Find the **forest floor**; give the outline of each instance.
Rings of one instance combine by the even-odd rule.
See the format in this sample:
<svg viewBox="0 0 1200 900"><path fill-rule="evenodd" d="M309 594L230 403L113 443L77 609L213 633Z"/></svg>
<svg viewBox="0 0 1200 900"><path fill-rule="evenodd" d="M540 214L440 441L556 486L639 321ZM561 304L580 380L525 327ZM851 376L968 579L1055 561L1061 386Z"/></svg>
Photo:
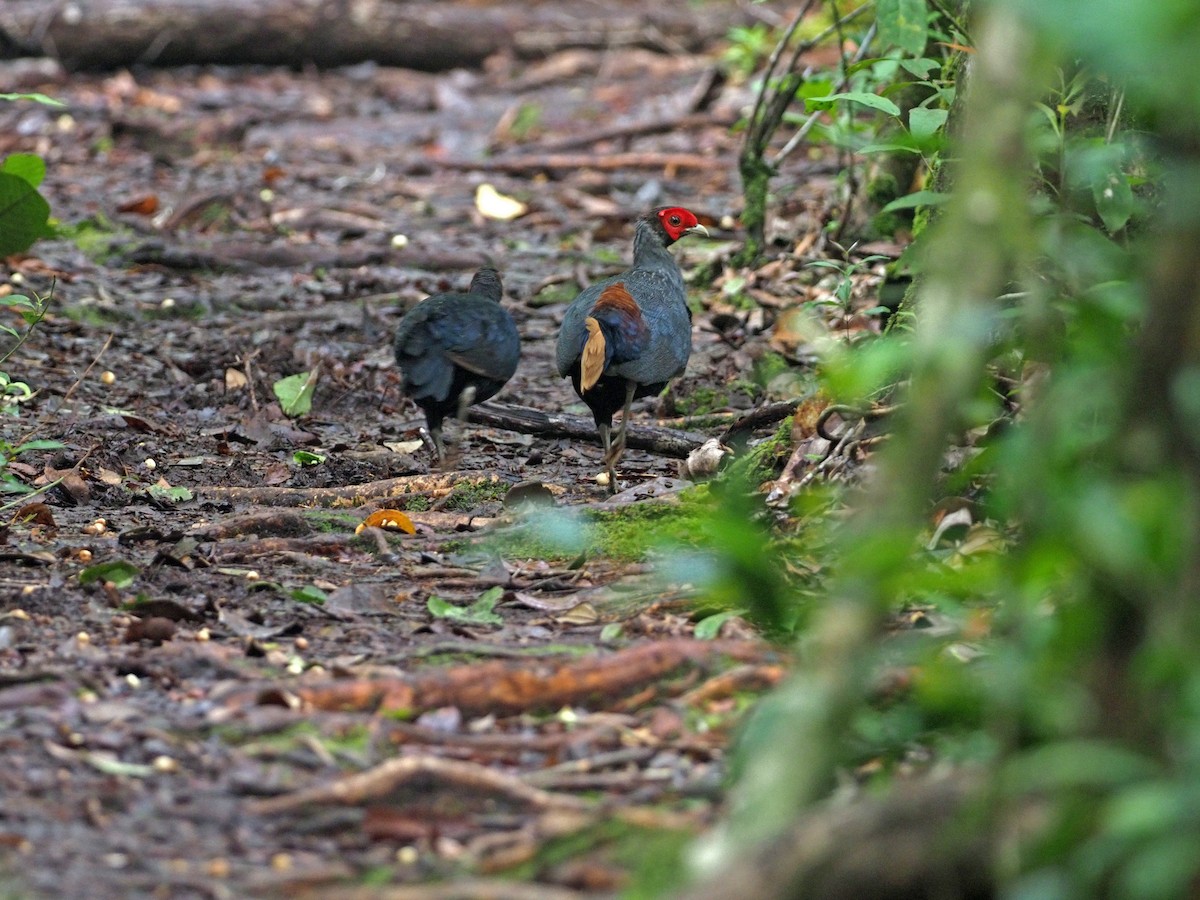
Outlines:
<svg viewBox="0 0 1200 900"><path fill-rule="evenodd" d="M785 661L743 621L729 618L714 641L696 636L694 521L675 522L672 544L655 543L656 525L688 502L677 456L630 448L615 498L596 482L601 468L597 440L508 430L480 421L450 427L456 449L441 470L421 438L421 412L401 394L389 340L403 311L429 293L464 286L479 262L497 263L524 343L521 366L495 401L591 419L551 361L561 311L581 285L619 269L628 258L632 218L657 205L685 205L705 218L713 238L688 237L673 249L686 275L715 274L695 287L694 357L668 395L636 404L635 423L681 429L690 441L720 436L755 408L793 398L807 338L779 326L780 312L817 297L799 251L739 273L725 263L740 245L737 119L753 99L748 84L717 81L719 45L706 54L564 50L536 63L494 58L481 70L430 74L366 65L331 71L207 67L66 75L45 61L6 63L5 90L46 92L66 107L10 103L0 109L0 153L37 152L47 160L46 194L62 233L0 267L7 292L52 296L48 315L3 369L38 392L0 427L10 449L32 439L62 442L62 449L20 453L8 471L28 486L57 485L5 509L0 539L0 895L63 897L568 897L613 894L632 883L654 884L656 870L719 815L731 735L749 702L784 675ZM829 216L835 166L801 156L775 179L771 229L783 250L812 246ZM315 371L315 397L307 415L286 417L272 390L281 377ZM483 215L475 193L484 182L529 208L510 222ZM404 511L414 532L357 527L380 508ZM780 417L742 429L741 447L772 437Z"/></svg>

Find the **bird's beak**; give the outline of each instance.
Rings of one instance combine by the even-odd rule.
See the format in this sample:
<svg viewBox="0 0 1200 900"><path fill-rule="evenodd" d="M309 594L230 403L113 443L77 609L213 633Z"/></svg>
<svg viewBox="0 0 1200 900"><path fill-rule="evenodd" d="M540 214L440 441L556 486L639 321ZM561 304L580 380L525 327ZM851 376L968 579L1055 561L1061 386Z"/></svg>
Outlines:
<svg viewBox="0 0 1200 900"><path fill-rule="evenodd" d="M685 229L685 233L703 234L706 238L710 236L707 228L703 225L699 223L691 227Z"/></svg>

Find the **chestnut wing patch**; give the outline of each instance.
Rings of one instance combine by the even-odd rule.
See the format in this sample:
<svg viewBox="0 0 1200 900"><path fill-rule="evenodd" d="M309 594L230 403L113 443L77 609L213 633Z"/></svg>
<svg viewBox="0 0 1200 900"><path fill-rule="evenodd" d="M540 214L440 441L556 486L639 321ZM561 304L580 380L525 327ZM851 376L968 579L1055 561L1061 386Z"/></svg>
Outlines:
<svg viewBox="0 0 1200 900"><path fill-rule="evenodd" d="M620 281L605 288L593 306L592 315L610 310L616 313L640 321L642 317L641 311L636 301Z"/></svg>

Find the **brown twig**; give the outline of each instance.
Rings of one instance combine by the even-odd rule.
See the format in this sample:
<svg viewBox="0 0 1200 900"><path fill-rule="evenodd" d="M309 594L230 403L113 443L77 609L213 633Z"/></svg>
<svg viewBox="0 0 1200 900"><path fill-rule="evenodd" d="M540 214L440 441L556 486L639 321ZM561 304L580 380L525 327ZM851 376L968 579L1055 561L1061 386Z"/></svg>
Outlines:
<svg viewBox="0 0 1200 900"><path fill-rule="evenodd" d="M462 789L467 793L480 792L503 796L539 809L587 810L595 805L572 796L557 794L531 786L523 779L480 764L425 755L416 755L391 759L367 771L341 778L330 783L249 804L251 811L259 815L274 815L317 804L359 805L382 800L393 791L418 777L430 779Z"/></svg>

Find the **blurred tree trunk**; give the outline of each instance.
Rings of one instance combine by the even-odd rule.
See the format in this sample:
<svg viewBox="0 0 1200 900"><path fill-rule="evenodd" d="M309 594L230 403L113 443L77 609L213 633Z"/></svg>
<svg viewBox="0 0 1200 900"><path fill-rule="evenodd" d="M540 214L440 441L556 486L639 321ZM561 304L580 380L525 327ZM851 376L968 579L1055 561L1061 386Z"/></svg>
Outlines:
<svg viewBox="0 0 1200 900"><path fill-rule="evenodd" d="M695 49L724 35L730 26L749 17L732 5L707 6L701 15L684 5L649 7L631 4L603 6L585 2L437 2L433 0L77 0L69 4L50 4L43 0L5 0L0 5L0 55L49 55L73 69L108 68L134 65L239 64L340 66L371 60L386 65L428 70L477 65L490 55L504 49L520 57L537 57L570 47L614 48L639 46L660 49Z"/></svg>

